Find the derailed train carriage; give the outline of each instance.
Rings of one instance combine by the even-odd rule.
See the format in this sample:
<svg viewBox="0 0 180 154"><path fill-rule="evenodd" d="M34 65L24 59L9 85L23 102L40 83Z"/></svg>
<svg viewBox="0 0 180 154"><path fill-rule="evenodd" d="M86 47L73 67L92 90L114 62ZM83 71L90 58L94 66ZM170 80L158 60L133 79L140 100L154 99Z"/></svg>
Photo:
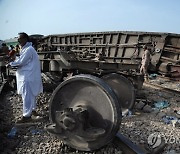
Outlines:
<svg viewBox="0 0 180 154"><path fill-rule="evenodd" d="M121 63L125 63L136 64L140 62L143 52L142 46L146 44L151 48L152 55L151 58L151 64L149 70L157 72L171 77L175 77L179 78L179 74L180 74L179 70L180 58L179 56L180 52L180 34L164 33L142 32L114 31L116 32L104 32L88 33L84 33L53 35L46 36L41 39L40 48L38 49L42 50L43 48L47 50L58 50L69 49L78 55L79 59L83 60L96 58L100 60L104 59L106 62Z"/></svg>
<svg viewBox="0 0 180 154"><path fill-rule="evenodd" d="M114 137L119 129L121 121L122 111L133 108L137 92L142 87L143 81L143 76L139 74L139 70L141 59L143 52L143 46L146 45L151 49L151 64L149 68L149 71L157 72L178 79L180 72L179 68L180 56L180 38L178 34L162 33L134 32L127 32L120 31L116 32L107 32L85 33L50 35L37 40L37 49L41 63L42 71L49 75L55 83L63 81L54 91L50 102L50 118L51 124L46 128L49 132L61 138L61 139L72 147L81 150L88 151L98 149L111 141Z"/></svg>
<svg viewBox="0 0 180 154"><path fill-rule="evenodd" d="M180 63L180 38L178 34L162 33L134 32L108 32L84 33L57 35L50 35L41 39L38 46L38 52L41 62L42 70L45 72L51 72L52 78L54 75L59 76L58 80L71 76L70 78L62 82L54 91L50 102L50 118L51 124L46 128L49 132L58 136L65 142L76 149L87 151L98 149L111 141L119 129L121 119L122 111L133 108L137 92L142 87L143 81L143 76L139 74L139 70L141 59L143 52L143 46L146 45L150 48L152 56L149 71L157 72L178 79L180 72L179 61Z"/></svg>

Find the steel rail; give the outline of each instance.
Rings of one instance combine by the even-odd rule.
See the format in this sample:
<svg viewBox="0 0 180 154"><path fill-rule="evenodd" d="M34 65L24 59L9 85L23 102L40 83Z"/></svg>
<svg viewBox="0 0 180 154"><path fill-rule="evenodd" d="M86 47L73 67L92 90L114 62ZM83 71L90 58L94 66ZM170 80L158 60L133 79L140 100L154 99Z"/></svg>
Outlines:
<svg viewBox="0 0 180 154"><path fill-rule="evenodd" d="M148 152L144 149L135 144L129 139L123 135L122 135L119 131L116 135L115 139L113 140L113 144L118 147L120 148L123 153L124 154L147 154Z"/></svg>
<svg viewBox="0 0 180 154"><path fill-rule="evenodd" d="M8 81L2 81L4 82L0 83L0 96L2 92L4 87L7 82Z"/></svg>
<svg viewBox="0 0 180 154"><path fill-rule="evenodd" d="M148 82L144 82L143 85L148 86L153 88L162 90L163 91L171 93L175 93L179 95L180 93L180 91L179 91L172 89L164 87L161 86L157 84L153 84Z"/></svg>

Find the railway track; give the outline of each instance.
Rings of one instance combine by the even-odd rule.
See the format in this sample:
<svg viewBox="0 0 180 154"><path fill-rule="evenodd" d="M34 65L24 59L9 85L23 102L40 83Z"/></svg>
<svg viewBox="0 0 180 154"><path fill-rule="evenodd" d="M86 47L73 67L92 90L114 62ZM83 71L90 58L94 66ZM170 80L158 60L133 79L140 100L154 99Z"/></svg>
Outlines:
<svg viewBox="0 0 180 154"><path fill-rule="evenodd" d="M115 137L115 138L112 143L113 144L117 147L117 150L118 148L120 152L121 150L123 154L144 154L149 153L146 150L139 146L133 143L131 140L124 136L119 132L118 132ZM146 86L149 86L154 88L163 90L164 91L173 93L180 94L180 92L176 90L163 87L159 85L150 83L148 82L144 82L145 87ZM0 94L2 93L4 88L6 85L7 81L3 81L0 85Z"/></svg>
<svg viewBox="0 0 180 154"><path fill-rule="evenodd" d="M180 91L175 90L173 89L167 88L157 84L153 84L148 82L144 82L143 85L157 89L167 92L172 93L180 94Z"/></svg>
<svg viewBox="0 0 180 154"><path fill-rule="evenodd" d="M144 150L146 149L143 149L137 145L133 143L130 139L126 137L119 132L118 132L112 142L112 143L120 153L122 151L123 154L145 154L148 152ZM33 126L31 125L37 125L37 122L31 122L33 123L28 123L20 125L16 125L18 126L15 125L17 128L26 127L26 128L29 127L29 128ZM3 88L2 89L3 91Z"/></svg>
<svg viewBox="0 0 180 154"><path fill-rule="evenodd" d="M123 135L119 132L118 132L115 137L113 141L112 140L112 144L114 144L117 148L117 150L118 148L120 152L121 150L123 154L143 154L150 153L146 151L146 150L139 146L135 144L128 138ZM170 92L175 92L173 91L175 90L170 90L170 91L169 90L167 87L166 90L167 90ZM146 85L149 83L143 83ZM156 85L153 86L157 87ZM159 86L162 88L164 87ZM151 85L153 85L152 83Z"/></svg>
<svg viewBox="0 0 180 154"><path fill-rule="evenodd" d="M8 81L4 81L0 83L0 96L1 94L2 93L5 86L7 82Z"/></svg>
<svg viewBox="0 0 180 154"><path fill-rule="evenodd" d="M124 154L147 154L148 152L146 150L135 144L129 139L123 135L122 135L119 131L116 135L115 139L113 140L113 144L120 148L123 153Z"/></svg>

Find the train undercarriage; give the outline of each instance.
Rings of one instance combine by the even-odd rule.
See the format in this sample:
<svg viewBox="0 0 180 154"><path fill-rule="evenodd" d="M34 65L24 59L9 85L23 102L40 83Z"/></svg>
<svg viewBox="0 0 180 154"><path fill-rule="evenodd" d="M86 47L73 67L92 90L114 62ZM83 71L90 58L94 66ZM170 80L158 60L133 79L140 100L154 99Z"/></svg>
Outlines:
<svg viewBox="0 0 180 154"><path fill-rule="evenodd" d="M41 65L42 72L48 75L54 83L59 84L52 94L50 102L49 111L50 123L46 128L47 131L53 134L75 149L86 151L90 151L98 149L110 142L115 136L119 129L121 122L123 111L132 109L134 105L137 93L141 88L145 79L139 72L140 65L143 52L143 46L147 44L151 51L151 63L148 71L159 73L171 77L176 80L179 80L180 70L180 38L178 34L160 33L136 32L98 32L96 33L86 33L55 35L49 35L38 40L37 49Z"/></svg>

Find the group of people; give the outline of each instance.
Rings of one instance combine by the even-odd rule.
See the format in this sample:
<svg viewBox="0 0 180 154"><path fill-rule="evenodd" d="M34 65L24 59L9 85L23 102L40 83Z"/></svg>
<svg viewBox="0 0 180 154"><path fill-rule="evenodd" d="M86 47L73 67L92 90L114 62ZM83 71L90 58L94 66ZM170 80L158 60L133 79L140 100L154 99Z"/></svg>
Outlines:
<svg viewBox="0 0 180 154"><path fill-rule="evenodd" d="M6 44L7 43L2 43L0 50L0 54L1 58L0 63L0 68L1 76L2 80L5 80L7 78L6 73L6 69L5 62L8 61L9 61L9 62L14 60L17 52L16 51L15 49L14 51L14 46L10 45L10 49ZM19 45L16 46L19 47Z"/></svg>
<svg viewBox="0 0 180 154"><path fill-rule="evenodd" d="M1 50L0 55L6 55L10 58L7 60L15 60L16 54L18 55L20 51L20 48L18 44L14 47L13 45L10 45L10 49L6 44L7 43L2 43L2 47Z"/></svg>
<svg viewBox="0 0 180 154"><path fill-rule="evenodd" d="M33 48L28 35L27 34L23 32L24 33L19 33L18 41L21 47L21 51L19 52L19 56L17 56L5 66L8 67L16 67L17 69L16 73L17 87L17 93L21 95L22 96L23 106L23 114L21 118L16 122L18 123L22 123L27 122L32 120L32 115L37 115L36 108L36 97L39 93L43 92L43 88L42 84L41 73L40 63L38 55L35 49ZM12 54L14 53L9 53Z"/></svg>

